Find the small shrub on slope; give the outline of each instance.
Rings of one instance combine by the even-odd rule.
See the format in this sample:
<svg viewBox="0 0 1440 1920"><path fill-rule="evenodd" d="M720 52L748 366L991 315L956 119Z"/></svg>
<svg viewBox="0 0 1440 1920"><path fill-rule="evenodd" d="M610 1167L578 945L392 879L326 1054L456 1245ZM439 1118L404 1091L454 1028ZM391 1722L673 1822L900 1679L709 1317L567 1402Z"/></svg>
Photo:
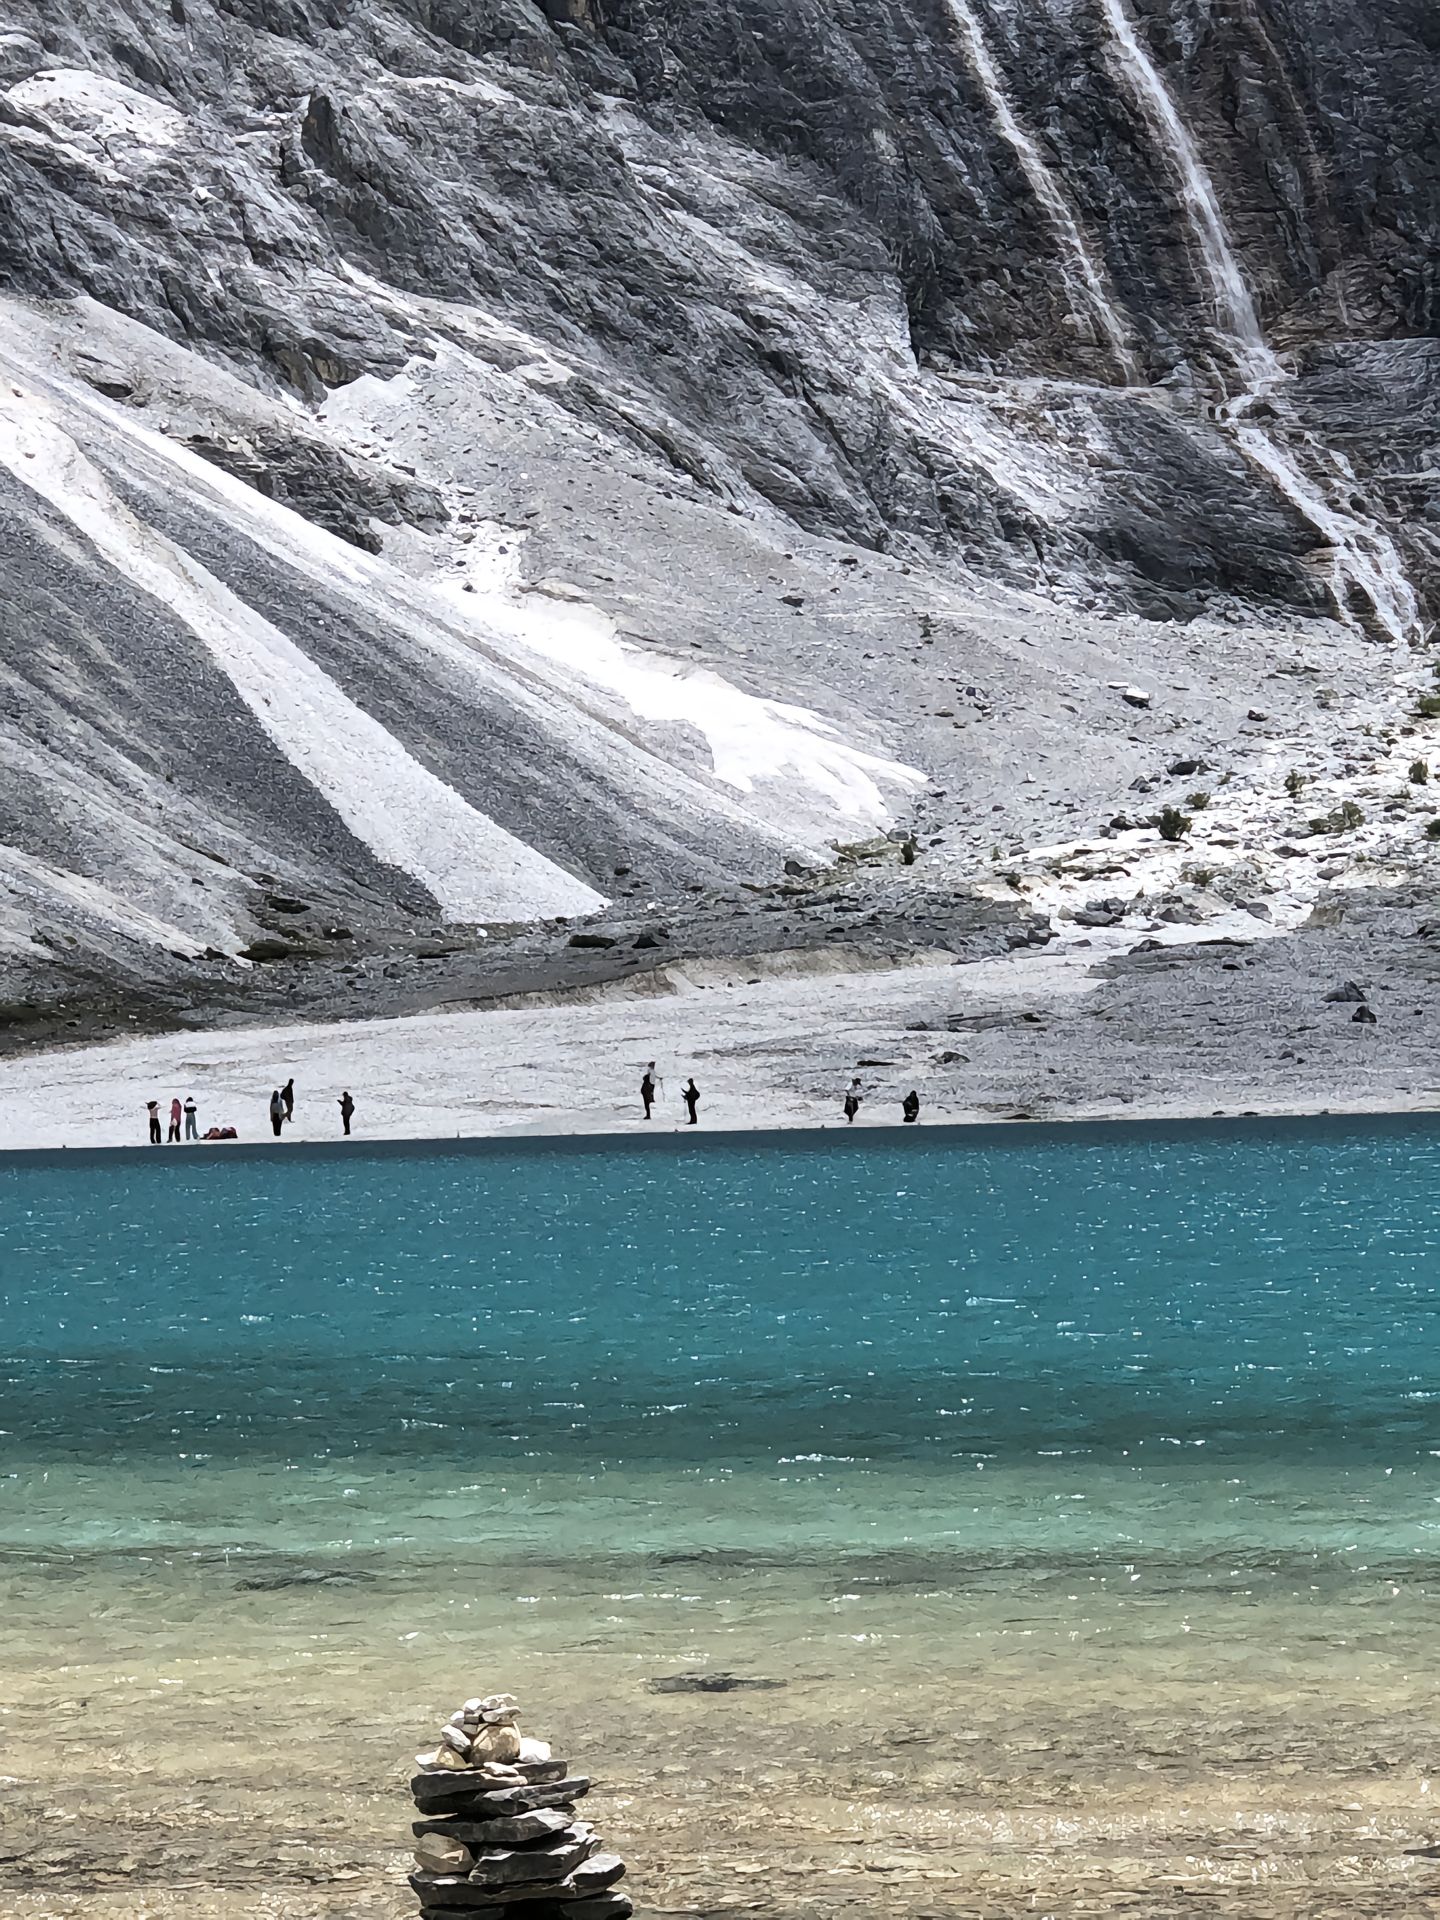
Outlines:
<svg viewBox="0 0 1440 1920"><path fill-rule="evenodd" d="M1190 817L1172 806L1167 806L1161 811L1158 822L1158 830L1163 841L1177 843L1189 832L1193 823Z"/></svg>

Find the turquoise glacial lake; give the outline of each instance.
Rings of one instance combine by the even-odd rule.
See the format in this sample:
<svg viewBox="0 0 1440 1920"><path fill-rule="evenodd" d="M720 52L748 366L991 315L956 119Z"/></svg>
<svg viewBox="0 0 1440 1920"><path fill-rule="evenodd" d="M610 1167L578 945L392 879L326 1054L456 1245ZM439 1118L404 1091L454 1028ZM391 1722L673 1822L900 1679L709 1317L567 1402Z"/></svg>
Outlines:
<svg viewBox="0 0 1440 1920"><path fill-rule="evenodd" d="M953 1840L958 1807L1017 1795L1034 1818L982 1843L1044 1855L1083 1806L1105 1858L1223 1844L1240 1775L1281 1849L1338 1845L1383 1777L1393 1834L1424 1800L1440 1485L1440 1126L1426 1118L711 1139L404 1149L13 1158L0 1167L0 1561L18 1750L40 1764L56 1702L102 1701L119 1748L164 1779L170 1756L204 1749L232 1797L250 1790L218 1731L241 1703L278 1768L344 1714L377 1782L464 1693L508 1685L591 1749L613 1743L616 1712L659 1745L625 1775L671 1822L655 1886L685 1904L683 1780L698 1771L718 1806L768 1742L808 1784L793 1823L821 1853L876 1795ZM655 1678L721 1671L777 1684L714 1697L652 1693ZM1007 1898L1044 1893L1021 1874Z"/></svg>
<svg viewBox="0 0 1440 1920"><path fill-rule="evenodd" d="M0 1541L37 1547L169 1543L308 1552L470 1538L618 1551L812 1542L849 1550L1054 1551L1103 1546L1113 1527L1173 1553L1216 1536L1275 1548L1346 1547L1356 1527L1386 1553L1424 1552L1440 1535L1440 1131L1427 1124L1314 1122L1245 1127L918 1136L893 1144L782 1140L408 1153L139 1156L0 1169L4 1465ZM1290 1513L1246 1492L1279 1476L1326 1498ZM467 1475L505 1490L503 1511L459 1490ZM642 1503L619 1531L594 1499ZM298 1477L274 1503L258 1492L278 1469ZM416 1482L443 1496L443 1513L415 1509ZM528 1485L566 1510L528 1511Z"/></svg>

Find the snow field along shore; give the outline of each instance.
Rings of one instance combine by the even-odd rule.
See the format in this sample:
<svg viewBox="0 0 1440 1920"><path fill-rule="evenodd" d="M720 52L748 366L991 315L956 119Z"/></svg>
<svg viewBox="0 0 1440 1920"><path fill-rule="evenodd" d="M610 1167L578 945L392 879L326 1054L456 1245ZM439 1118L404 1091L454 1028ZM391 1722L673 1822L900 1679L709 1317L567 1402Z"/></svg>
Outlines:
<svg viewBox="0 0 1440 1920"><path fill-rule="evenodd" d="M0 1148L128 1146L145 1142L145 1101L195 1094L201 1126L233 1124L247 1143L271 1139L266 1109L271 1090L294 1076L298 1098L287 1140L326 1141L340 1136L337 1099L348 1088L356 1102L357 1138L454 1138L506 1133L581 1133L642 1126L637 1090L645 1062L656 1058L665 1083L651 1131L683 1124L680 1089L692 1071L702 1090L701 1121L710 1130L833 1123L854 1062L937 997L1028 994L1045 982L1061 995L1084 994L1092 984L1081 970L1044 956L1033 960L906 968L883 974L804 976L746 984L747 961L712 963L718 984L661 997L603 999L582 1004L409 1016L394 1019L145 1038L0 1062ZM889 1123L898 1117L899 1092L862 1109L863 1121ZM801 1080L795 1084L796 1051L810 1056Z"/></svg>
<svg viewBox="0 0 1440 1920"><path fill-rule="evenodd" d="M670 995L647 992L498 1010L419 1014L384 1020L167 1035L36 1054L0 1063L0 1150L143 1146L147 1099L196 1098L200 1127L235 1125L243 1143L272 1145L267 1109L271 1090L295 1078L295 1121L275 1147L341 1140L338 1099L348 1089L356 1103L354 1142L578 1134L661 1135L685 1128L679 1092L692 1072L701 1090L699 1137L733 1129L842 1128L841 1100L853 1074L860 1074L865 1097L856 1128L897 1129L904 1093L919 1091L924 1125L1006 1119L1185 1118L1216 1114L1427 1110L1439 1092L1423 1069L1427 1031L1409 1018L1361 1028L1320 999L1325 984L1358 964L1336 935L1272 935L1251 945L1255 970L1219 971L1218 955L1184 951L1196 929L1164 930L1184 970L1113 978L1101 963L1134 947L1134 930L1117 929L1027 955L871 971L749 976L759 962L710 960L697 970L670 969ZM637 1089L652 1058L663 1082L653 1121L643 1122ZM1285 1036L1301 1023L1308 1027L1302 1060Z"/></svg>

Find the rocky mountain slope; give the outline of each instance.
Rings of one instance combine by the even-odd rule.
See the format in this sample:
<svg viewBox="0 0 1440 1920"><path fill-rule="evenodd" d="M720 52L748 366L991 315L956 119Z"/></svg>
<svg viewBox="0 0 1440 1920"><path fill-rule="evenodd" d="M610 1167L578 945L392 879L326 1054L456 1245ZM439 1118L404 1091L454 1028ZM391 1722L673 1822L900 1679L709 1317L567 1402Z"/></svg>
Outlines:
<svg viewBox="0 0 1440 1920"><path fill-rule="evenodd" d="M605 913L685 924L688 900L732 900L737 943L755 942L742 889L829 864L835 845L912 832L943 887L972 890L1031 849L1126 831L1133 782L1165 799L1169 767L1209 767L1237 813L1207 862L1250 861L1287 767L1323 792L1408 726L1440 588L1435 97L1440 35L1424 0L1046 0L1023 10L975 0L665 0L10 0L0 34L0 737L0 992L19 1035L57 1014L244 1007L262 970L301 967L312 1005L332 970L367 955ZM1400 865L1425 851L1419 814L1370 855Z"/></svg>

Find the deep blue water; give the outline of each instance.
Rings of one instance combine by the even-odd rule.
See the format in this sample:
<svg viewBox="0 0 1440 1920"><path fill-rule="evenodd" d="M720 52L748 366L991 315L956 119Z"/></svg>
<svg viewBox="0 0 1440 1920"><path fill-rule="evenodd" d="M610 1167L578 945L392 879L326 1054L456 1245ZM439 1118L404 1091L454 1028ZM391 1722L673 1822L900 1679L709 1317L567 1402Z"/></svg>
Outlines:
<svg viewBox="0 0 1440 1920"><path fill-rule="evenodd" d="M1440 1447L1440 1132L1430 1122L1335 1122L854 1140L687 1141L665 1148L524 1146L479 1152L211 1155L8 1162L0 1170L0 1424L4 1462L283 1461L355 1457L528 1465L763 1462L816 1454L868 1461L1130 1460L1202 1445L1209 1460L1416 1465Z"/></svg>

